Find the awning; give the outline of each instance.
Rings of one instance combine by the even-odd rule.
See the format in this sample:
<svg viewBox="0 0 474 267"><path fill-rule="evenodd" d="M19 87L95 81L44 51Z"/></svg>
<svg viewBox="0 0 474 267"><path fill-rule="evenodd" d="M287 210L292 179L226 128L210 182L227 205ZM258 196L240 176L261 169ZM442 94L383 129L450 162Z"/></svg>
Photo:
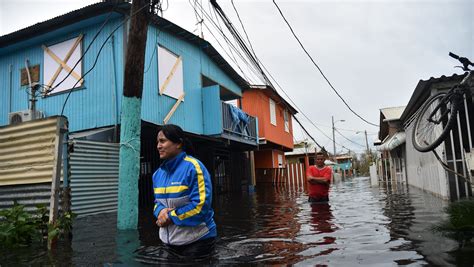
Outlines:
<svg viewBox="0 0 474 267"><path fill-rule="evenodd" d="M390 151L402 144L405 143L406 139L406 133L404 132L398 132L389 138L379 146L375 147L380 151Z"/></svg>

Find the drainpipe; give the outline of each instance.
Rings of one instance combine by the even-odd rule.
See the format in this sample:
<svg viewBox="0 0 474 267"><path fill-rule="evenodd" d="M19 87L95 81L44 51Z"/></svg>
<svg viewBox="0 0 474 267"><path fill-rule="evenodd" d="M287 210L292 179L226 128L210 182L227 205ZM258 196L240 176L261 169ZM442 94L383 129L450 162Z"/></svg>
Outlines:
<svg viewBox="0 0 474 267"><path fill-rule="evenodd" d="M13 66L11 63L9 66L9 99L8 112L11 113L12 111L12 78L13 70Z"/></svg>
<svg viewBox="0 0 474 267"><path fill-rule="evenodd" d="M114 42L115 38L113 34L111 39L112 53L112 60L113 68L112 66L113 76L113 88L112 92L113 96L113 103L114 121L114 125L113 142L117 142L118 122L118 99L117 94L118 96L117 81L116 69L115 50L115 44Z"/></svg>

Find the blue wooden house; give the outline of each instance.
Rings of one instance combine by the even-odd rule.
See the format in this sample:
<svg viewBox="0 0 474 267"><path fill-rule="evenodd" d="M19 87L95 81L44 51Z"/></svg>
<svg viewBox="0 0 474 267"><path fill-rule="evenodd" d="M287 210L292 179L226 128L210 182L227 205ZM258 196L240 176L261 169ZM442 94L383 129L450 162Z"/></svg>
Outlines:
<svg viewBox="0 0 474 267"><path fill-rule="evenodd" d="M47 117L63 113L68 118L70 138L118 142L125 58L131 4L127 3L112 3L104 2L88 6L0 37L0 126L40 117ZM144 202L148 201L147 191L151 190L150 177L159 164L156 148L156 135L162 125L168 123L180 125L188 134L195 147L196 155L206 165L213 177L216 191L239 190L250 182L250 151L257 148L258 120L225 102L240 98L249 85L226 61L210 43L158 16L154 16L149 23L145 57L145 69L142 108L142 135L140 192ZM33 114L31 101L33 93L36 97Z"/></svg>

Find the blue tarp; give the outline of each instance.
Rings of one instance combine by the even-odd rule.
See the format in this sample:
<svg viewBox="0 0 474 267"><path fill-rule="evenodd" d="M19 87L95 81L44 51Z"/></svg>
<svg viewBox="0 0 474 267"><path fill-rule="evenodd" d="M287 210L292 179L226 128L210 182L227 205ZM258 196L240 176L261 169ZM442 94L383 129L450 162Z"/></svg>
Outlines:
<svg viewBox="0 0 474 267"><path fill-rule="evenodd" d="M232 105L227 105L229 106L230 114L231 112L233 122L236 124L243 122L245 127L249 122L249 116L244 112L240 109Z"/></svg>

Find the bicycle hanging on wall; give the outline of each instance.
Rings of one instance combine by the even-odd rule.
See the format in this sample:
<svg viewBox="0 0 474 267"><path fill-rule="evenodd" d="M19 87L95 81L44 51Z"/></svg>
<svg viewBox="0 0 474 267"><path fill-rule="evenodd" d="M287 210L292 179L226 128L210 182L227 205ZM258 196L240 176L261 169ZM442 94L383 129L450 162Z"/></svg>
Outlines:
<svg viewBox="0 0 474 267"><path fill-rule="evenodd" d="M463 107L463 102L464 96L471 86L472 80L472 71L469 67L474 65L470 60L464 57L460 57L452 53L449 53L450 56L458 60L463 65L459 67L466 71L466 75L460 83L452 87L448 92L444 92L431 96L423 105L420 109L415 119L414 129L412 133L412 141L415 149L421 152L427 152L432 151L442 143L446 139L449 132L455 124L458 111Z"/></svg>

